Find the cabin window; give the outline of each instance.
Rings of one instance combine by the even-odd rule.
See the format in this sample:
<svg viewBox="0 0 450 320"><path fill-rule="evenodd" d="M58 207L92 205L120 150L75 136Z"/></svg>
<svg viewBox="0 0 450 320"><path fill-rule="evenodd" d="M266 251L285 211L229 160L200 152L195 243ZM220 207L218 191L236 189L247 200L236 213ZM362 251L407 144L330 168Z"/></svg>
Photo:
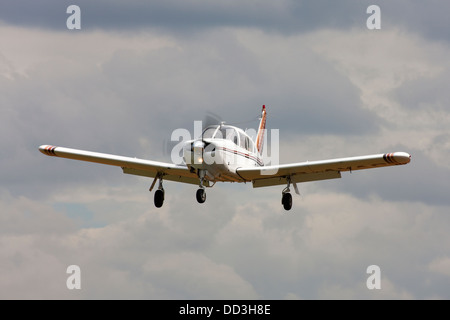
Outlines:
<svg viewBox="0 0 450 320"><path fill-rule="evenodd" d="M245 148L245 139L244 135L241 134L240 144L239 144L241 148Z"/></svg>
<svg viewBox="0 0 450 320"><path fill-rule="evenodd" d="M249 143L249 146L247 150L251 152L255 152L254 148L254 144L252 140L250 138L248 139Z"/></svg>

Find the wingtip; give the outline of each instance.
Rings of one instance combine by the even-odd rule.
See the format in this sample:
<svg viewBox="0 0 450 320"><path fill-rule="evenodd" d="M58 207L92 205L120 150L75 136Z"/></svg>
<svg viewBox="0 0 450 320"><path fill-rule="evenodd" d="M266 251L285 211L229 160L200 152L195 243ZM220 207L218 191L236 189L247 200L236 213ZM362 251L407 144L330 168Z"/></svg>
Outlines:
<svg viewBox="0 0 450 320"><path fill-rule="evenodd" d="M52 156L56 156L55 152L56 146L46 145L42 145L39 147L39 151L45 155Z"/></svg>
<svg viewBox="0 0 450 320"><path fill-rule="evenodd" d="M411 160L411 155L409 153L403 152L397 152L393 154L396 159L399 159L396 161L402 162L400 163L406 164L410 162Z"/></svg>
<svg viewBox="0 0 450 320"><path fill-rule="evenodd" d="M408 164L411 160L411 156L409 153L403 152L396 152L392 153L388 153L383 156L385 161L391 164L396 165L401 165Z"/></svg>

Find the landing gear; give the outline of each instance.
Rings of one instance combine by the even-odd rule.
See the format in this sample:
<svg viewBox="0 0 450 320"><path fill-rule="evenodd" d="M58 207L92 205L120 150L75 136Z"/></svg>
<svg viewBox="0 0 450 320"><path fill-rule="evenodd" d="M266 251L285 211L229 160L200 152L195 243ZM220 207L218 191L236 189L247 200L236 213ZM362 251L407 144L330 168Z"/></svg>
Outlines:
<svg viewBox="0 0 450 320"><path fill-rule="evenodd" d="M290 194L290 190L291 178L289 175L287 178L287 186L282 192L282 200L281 202L285 210L288 211L292 208L292 195ZM296 183L294 182L293 184L295 192L298 194L300 194L297 187Z"/></svg>
<svg viewBox="0 0 450 320"><path fill-rule="evenodd" d="M158 208L162 207L164 200L164 189L159 189L155 191L154 198L154 203L157 208Z"/></svg>
<svg viewBox="0 0 450 320"><path fill-rule="evenodd" d="M204 203L206 199L206 193L204 189L198 189L196 193L196 198L199 203Z"/></svg>
<svg viewBox="0 0 450 320"><path fill-rule="evenodd" d="M205 170L199 170L198 174L200 179L200 181L199 185L200 189L197 190L196 194L196 198L199 204L200 203L204 203L206 200L206 193L203 184L204 179L206 172Z"/></svg>
<svg viewBox="0 0 450 320"><path fill-rule="evenodd" d="M289 211L292 207L292 195L288 192L282 194L282 204L285 210Z"/></svg>
<svg viewBox="0 0 450 320"><path fill-rule="evenodd" d="M159 179L158 191L157 189L155 192L154 197L154 201L155 207L159 208L162 207L162 206L164 202L164 194L163 181L163 174L160 174L160 173L156 175L152 184L149 190L150 191L152 191L154 187L157 180Z"/></svg>

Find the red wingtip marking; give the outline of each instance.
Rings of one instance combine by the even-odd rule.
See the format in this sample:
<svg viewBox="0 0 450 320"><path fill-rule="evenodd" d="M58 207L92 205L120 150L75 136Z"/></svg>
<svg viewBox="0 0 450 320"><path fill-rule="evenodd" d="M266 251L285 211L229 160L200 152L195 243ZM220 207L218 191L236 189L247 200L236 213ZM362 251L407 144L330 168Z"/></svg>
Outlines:
<svg viewBox="0 0 450 320"><path fill-rule="evenodd" d="M50 156L56 156L55 152L54 151L56 147L55 146L45 145L46 146L42 146L38 149L44 154Z"/></svg>

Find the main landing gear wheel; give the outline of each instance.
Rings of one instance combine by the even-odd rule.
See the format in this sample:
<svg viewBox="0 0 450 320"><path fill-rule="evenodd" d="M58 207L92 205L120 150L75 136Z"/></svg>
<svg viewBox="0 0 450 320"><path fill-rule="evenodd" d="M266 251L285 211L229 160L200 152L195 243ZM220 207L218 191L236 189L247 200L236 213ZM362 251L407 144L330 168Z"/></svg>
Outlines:
<svg viewBox="0 0 450 320"><path fill-rule="evenodd" d="M199 203L204 203L206 199L206 193L204 189L198 189L196 193L196 198Z"/></svg>
<svg viewBox="0 0 450 320"><path fill-rule="evenodd" d="M162 207L164 200L164 189L159 189L155 191L154 198L154 203L157 208L158 208Z"/></svg>
<svg viewBox="0 0 450 320"><path fill-rule="evenodd" d="M292 208L292 196L290 193L291 177L289 176L286 177L287 181L287 185L282 192L282 204L285 210L288 211ZM296 184L294 180L293 184L296 194L300 195Z"/></svg>
<svg viewBox="0 0 450 320"><path fill-rule="evenodd" d="M154 198L154 203L155 207L159 208L162 207L162 206L164 202L164 195L163 180L163 176L164 174L160 172L155 177L150 187L149 191L151 192L153 189L155 185L157 180L159 180L159 183L158 190L155 191Z"/></svg>
<svg viewBox="0 0 450 320"><path fill-rule="evenodd" d="M289 193L283 193L282 198L282 204L285 210L289 211L292 207L292 195Z"/></svg>

